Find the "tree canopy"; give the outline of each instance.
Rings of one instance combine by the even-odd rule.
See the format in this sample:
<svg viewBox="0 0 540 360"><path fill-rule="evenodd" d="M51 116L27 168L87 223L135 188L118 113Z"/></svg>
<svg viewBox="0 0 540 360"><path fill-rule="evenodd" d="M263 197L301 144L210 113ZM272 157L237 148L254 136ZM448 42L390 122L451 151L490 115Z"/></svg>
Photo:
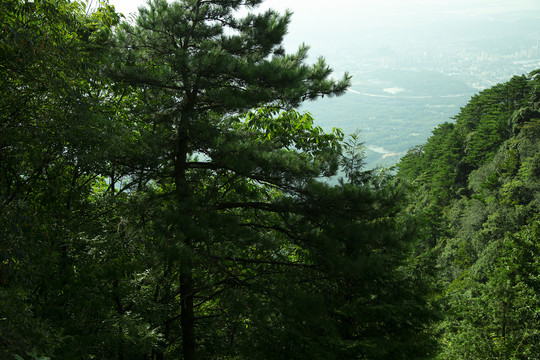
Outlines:
<svg viewBox="0 0 540 360"><path fill-rule="evenodd" d="M514 77L507 82L485 90L472 98L456 117L454 123L446 123L436 128L427 143L410 151L401 161L397 176L410 185L414 195L409 202L409 211L423 217L427 228L425 241L420 243L420 252L436 266L440 295L438 302L445 316L437 326L442 346L438 359L536 359L538 355L539 329L537 266L538 250L539 176L539 113L537 93L539 80L537 71L527 76Z"/></svg>
<svg viewBox="0 0 540 360"><path fill-rule="evenodd" d="M254 9L261 0L216 0L150 1L133 23L121 22L113 7L103 4L91 12L80 3L57 0L24 1L10 0L1 4L0 80L2 117L0 148L0 230L2 235L0 279L0 350L2 357L17 359L342 359L419 359L434 353L433 340L427 325L432 319L428 277L413 260L412 245L419 236L415 220L399 211L404 204L403 189L389 175L363 171L361 148L357 137L346 138L340 129L324 132L309 114L294 110L302 101L343 94L350 82L349 75L335 81L323 58L308 66L306 46L289 55L281 47L291 15L273 11L236 17L238 8ZM342 176L337 184L327 180L332 176Z"/></svg>

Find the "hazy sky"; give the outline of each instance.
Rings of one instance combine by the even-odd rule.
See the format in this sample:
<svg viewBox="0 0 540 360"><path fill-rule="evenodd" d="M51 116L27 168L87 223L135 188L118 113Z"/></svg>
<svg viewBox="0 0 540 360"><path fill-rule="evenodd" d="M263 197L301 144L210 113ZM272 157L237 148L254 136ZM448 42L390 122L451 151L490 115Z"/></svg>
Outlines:
<svg viewBox="0 0 540 360"><path fill-rule="evenodd" d="M431 33L438 37L444 37L447 33L451 34L460 31L459 21L476 24L476 17L481 16L483 20L489 20L489 16L497 16L499 21L513 11L522 11L522 14L532 14L540 18L540 0L334 0L330 1L310 0L266 0L259 9L263 10L270 7L283 13L287 9L294 12L284 44L288 52L295 51L301 43L305 43L311 46L310 54L313 58L323 56L330 60L335 56L341 56L344 49L363 51L393 41L398 41L419 37ZM138 7L146 4L146 0L109 0L116 10L125 14L136 12ZM478 27L473 30L484 31Z"/></svg>
<svg viewBox="0 0 540 360"><path fill-rule="evenodd" d="M309 18L313 24L319 19L343 19L352 18L370 21L382 21L389 16L406 16L410 14L438 14L451 13L467 15L474 15L480 12L485 13L498 13L506 11L527 9L536 11L540 11L540 1L536 0L376 0L337 0L327 1L305 0L268 0L263 3L262 8L270 7L282 11L290 8L295 14L293 21L299 22ZM146 0L109 0L115 6L119 12L128 13L136 11L138 7L145 4Z"/></svg>
<svg viewBox="0 0 540 360"><path fill-rule="evenodd" d="M260 8L264 9L270 7L282 12L289 8L294 14L289 29L288 42L298 42L302 40L309 44L316 42L318 36L324 33L331 36L333 32L338 36L346 31L359 31L376 27L398 27L408 23L417 25L423 22L429 22L444 16L460 17L465 18L479 15L486 16L520 10L526 10L532 13L540 13L540 0L534 0L334 0L330 1L306 0L266 0ZM145 4L146 0L108 0L120 12L127 14L137 11L138 7Z"/></svg>

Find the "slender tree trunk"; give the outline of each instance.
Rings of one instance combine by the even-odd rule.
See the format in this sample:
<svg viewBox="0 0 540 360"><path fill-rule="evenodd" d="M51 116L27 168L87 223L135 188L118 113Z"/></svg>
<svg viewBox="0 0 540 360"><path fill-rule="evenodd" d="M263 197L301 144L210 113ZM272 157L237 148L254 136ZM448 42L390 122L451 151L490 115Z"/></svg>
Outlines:
<svg viewBox="0 0 540 360"><path fill-rule="evenodd" d="M186 272L180 274L180 283L181 291L180 295L181 305L181 327L183 342L183 348L184 360L195 360L195 347L196 345L194 328L195 324L193 304L193 278L191 268L188 269L181 269Z"/></svg>
<svg viewBox="0 0 540 360"><path fill-rule="evenodd" d="M194 305L193 263L190 257L181 258L179 279L180 285L180 294L181 308L180 321L182 337L183 355L183 360L196 360L195 349L196 349L195 328ZM186 180L187 162L187 152L188 134L183 123L180 127L178 134L178 145L175 163L175 186L178 208L182 217L190 217L186 212L184 202L188 200L190 196L189 186ZM190 250L192 246L192 241L187 233L182 235L183 243ZM189 112L187 118L182 120L190 120ZM180 233L184 229L176 229Z"/></svg>

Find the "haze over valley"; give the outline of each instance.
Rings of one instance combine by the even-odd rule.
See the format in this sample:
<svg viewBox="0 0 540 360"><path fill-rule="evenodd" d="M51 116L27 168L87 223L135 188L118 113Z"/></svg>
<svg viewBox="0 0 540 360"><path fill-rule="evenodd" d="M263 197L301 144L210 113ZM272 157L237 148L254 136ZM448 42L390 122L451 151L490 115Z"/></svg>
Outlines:
<svg viewBox="0 0 540 360"><path fill-rule="evenodd" d="M342 127L347 134L359 129L366 146L367 167L389 166L395 163L413 146L424 143L435 126L454 117L473 95L484 89L506 80L515 75L527 74L540 66L540 2L527 0L513 1L508 0L494 1L475 0L469 1L435 1L421 0L409 1L383 0L375 4L365 1L338 0L330 7L322 3L300 0L292 2L269 0L264 3L260 11L270 8L283 12L289 9L294 13L284 43L288 52L293 52L303 43L310 46L310 63L322 55L338 77L345 71L353 76L352 86L346 95L335 98L326 98L305 104L303 109L311 112L323 128ZM144 3L112 0L118 10L128 14Z"/></svg>
<svg viewBox="0 0 540 360"><path fill-rule="evenodd" d="M347 70L353 77L353 83L348 94L338 98L325 99L304 105L325 127L341 127L348 133L360 128L362 140L366 143L368 168L378 165L389 166L396 162L413 146L424 143L436 125L452 119L474 94L517 75L526 74L540 66L540 9L525 9L512 11L502 6L494 6L491 12L474 11L449 13L421 12L411 17L393 18L394 24L386 24L369 29L359 26L356 36L314 39L313 50L328 48L324 53L329 64L339 73Z"/></svg>

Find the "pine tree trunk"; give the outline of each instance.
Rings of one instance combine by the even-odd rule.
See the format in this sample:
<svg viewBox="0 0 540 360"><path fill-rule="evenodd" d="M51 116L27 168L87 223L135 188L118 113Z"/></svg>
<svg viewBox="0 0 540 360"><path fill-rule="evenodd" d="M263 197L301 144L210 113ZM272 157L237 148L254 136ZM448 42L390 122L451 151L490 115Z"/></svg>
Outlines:
<svg viewBox="0 0 540 360"><path fill-rule="evenodd" d="M195 352L196 346L195 332L194 301L194 291L192 262L190 258L181 259L179 280L180 284L180 294L181 308L180 321L182 337L183 357L184 360L196 360ZM190 216L185 212L183 204L190 196L189 186L186 181L187 163L187 145L188 137L187 132L183 126L180 126L178 133L178 145L175 164L175 188L177 196L178 208L182 216ZM187 248L192 248L192 242L188 234L184 234L182 241ZM177 230L182 231L182 229Z"/></svg>
<svg viewBox="0 0 540 360"><path fill-rule="evenodd" d="M187 269L182 266L180 277L180 285L181 291L180 295L181 305L181 319L180 317L183 343L183 360L195 360L195 344L196 346L194 328L195 324L193 306L193 279L191 271L191 268Z"/></svg>

